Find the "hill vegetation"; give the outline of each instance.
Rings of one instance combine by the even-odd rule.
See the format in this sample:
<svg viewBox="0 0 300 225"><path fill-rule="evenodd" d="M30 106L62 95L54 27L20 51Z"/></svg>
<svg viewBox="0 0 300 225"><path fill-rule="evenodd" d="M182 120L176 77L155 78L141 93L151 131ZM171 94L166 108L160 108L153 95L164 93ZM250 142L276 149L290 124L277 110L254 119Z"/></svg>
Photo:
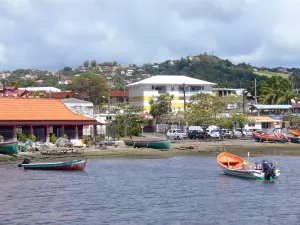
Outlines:
<svg viewBox="0 0 300 225"><path fill-rule="evenodd" d="M124 85L143 79L150 77L148 76L165 74L170 75L184 75L199 79L210 81L218 84L218 87L233 88L245 88L254 96L254 80L257 79L257 90L259 95L260 88L264 82L275 76L286 78L291 77L294 83L294 87L298 89L300 82L300 69L296 68L283 68L279 67L275 68L257 67L244 63L234 64L227 59L222 59L214 55L205 53L200 55L190 56L176 60L168 60L164 62L151 64L149 63L138 66L134 64L122 66L115 61L109 62L104 62L100 63L95 60L86 60L77 68L72 68L67 66L58 71L27 69L19 69L12 71L3 71L3 73L9 73L10 76L7 76L8 84L20 86L54 86L63 89L68 89L67 83L71 82L72 78L86 72L98 75L102 75L113 90L124 90Z"/></svg>

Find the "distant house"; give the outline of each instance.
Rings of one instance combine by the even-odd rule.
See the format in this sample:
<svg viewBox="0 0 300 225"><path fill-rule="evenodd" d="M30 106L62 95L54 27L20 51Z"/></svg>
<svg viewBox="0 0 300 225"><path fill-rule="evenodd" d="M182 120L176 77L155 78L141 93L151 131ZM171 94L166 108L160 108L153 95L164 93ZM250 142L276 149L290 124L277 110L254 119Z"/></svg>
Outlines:
<svg viewBox="0 0 300 225"><path fill-rule="evenodd" d="M110 100L111 104L118 103L127 102L129 101L128 92L129 91L111 91L110 94Z"/></svg>
<svg viewBox="0 0 300 225"><path fill-rule="evenodd" d="M3 90L3 86L1 87L0 88L0 96L13 97L22 97L27 94L27 91L25 90L19 90L17 87L13 86L4 86L5 90Z"/></svg>
<svg viewBox="0 0 300 225"><path fill-rule="evenodd" d="M281 115L285 114L289 112L292 112L292 105L268 105L256 104L252 104L254 105L249 105L249 110L252 115L256 115L260 116L265 115Z"/></svg>
<svg viewBox="0 0 300 225"><path fill-rule="evenodd" d="M245 129L254 130L272 130L276 128L286 128L290 125L286 124L289 122L283 122L282 119L279 119L273 118L269 116L251 116L248 118L252 121L246 125L245 128Z"/></svg>
<svg viewBox="0 0 300 225"><path fill-rule="evenodd" d="M288 73L288 69L286 68L281 68L277 70L280 72L283 73Z"/></svg>
<svg viewBox="0 0 300 225"><path fill-rule="evenodd" d="M73 92L37 92L43 94L42 96L45 98L51 98L58 99L71 98L75 96L76 94ZM26 96L31 97L35 96L36 92L31 91L26 93Z"/></svg>
<svg viewBox="0 0 300 225"><path fill-rule="evenodd" d="M61 92L61 89L60 89L53 87L21 87L17 89L22 90L26 90L30 92L30 91L45 92Z"/></svg>

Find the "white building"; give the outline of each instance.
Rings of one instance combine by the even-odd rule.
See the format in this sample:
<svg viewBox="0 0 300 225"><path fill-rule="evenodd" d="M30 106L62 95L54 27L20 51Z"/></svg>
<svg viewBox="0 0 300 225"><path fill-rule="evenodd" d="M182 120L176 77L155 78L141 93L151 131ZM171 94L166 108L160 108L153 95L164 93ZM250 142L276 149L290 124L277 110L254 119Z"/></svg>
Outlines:
<svg viewBox="0 0 300 225"><path fill-rule="evenodd" d="M174 96L172 103L172 107L173 111L182 111L184 108L184 85L185 87L186 102L189 102L189 97L197 93L207 93L212 94L212 86L217 84L185 76L173 75L158 75L127 85L129 93L129 103L139 106L143 106L144 112L150 112L150 106L149 101L153 98L158 97L162 93L168 93Z"/></svg>
<svg viewBox="0 0 300 225"><path fill-rule="evenodd" d="M85 116L92 118L94 118L94 106L92 102L90 102L74 98L66 98L61 100L71 111L77 114ZM83 126L83 135L91 135L92 133L92 127L94 126L90 126L86 125L88 126Z"/></svg>
<svg viewBox="0 0 300 225"><path fill-rule="evenodd" d="M61 92L61 89L60 89L53 87L21 87L17 89L22 90L26 90L30 92L36 92L34 91L41 92Z"/></svg>

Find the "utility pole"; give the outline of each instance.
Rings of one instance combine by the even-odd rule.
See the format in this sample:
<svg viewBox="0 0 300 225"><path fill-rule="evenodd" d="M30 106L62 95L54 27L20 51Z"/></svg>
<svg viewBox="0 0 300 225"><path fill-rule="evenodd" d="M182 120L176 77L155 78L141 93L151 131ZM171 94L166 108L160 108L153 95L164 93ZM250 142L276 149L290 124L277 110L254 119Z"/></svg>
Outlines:
<svg viewBox="0 0 300 225"><path fill-rule="evenodd" d="M257 104L257 88L256 77L255 80L255 104Z"/></svg>
<svg viewBox="0 0 300 225"><path fill-rule="evenodd" d="M245 95L245 91L244 90L242 91L243 95L243 108L242 111L244 115L245 109L245 101L244 97Z"/></svg>
<svg viewBox="0 0 300 225"><path fill-rule="evenodd" d="M185 87L186 89L186 86L183 82L183 87L184 101L184 113L186 113L186 92Z"/></svg>

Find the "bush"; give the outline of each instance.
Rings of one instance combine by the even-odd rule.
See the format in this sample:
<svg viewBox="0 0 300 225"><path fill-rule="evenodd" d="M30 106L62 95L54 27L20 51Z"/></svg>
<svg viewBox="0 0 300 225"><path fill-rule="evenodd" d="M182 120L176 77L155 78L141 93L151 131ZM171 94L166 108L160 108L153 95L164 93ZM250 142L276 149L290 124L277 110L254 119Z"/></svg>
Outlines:
<svg viewBox="0 0 300 225"><path fill-rule="evenodd" d="M68 135L66 134L65 134L62 136L66 139L68 139Z"/></svg>
<svg viewBox="0 0 300 225"><path fill-rule="evenodd" d="M50 142L54 144L56 143L57 138L55 134L53 133L50 138Z"/></svg>
<svg viewBox="0 0 300 225"><path fill-rule="evenodd" d="M18 140L21 142L26 142L27 140L27 135L24 133L20 134L19 133Z"/></svg>
<svg viewBox="0 0 300 225"><path fill-rule="evenodd" d="M34 143L36 140L36 136L34 134L30 134L32 135L29 135L29 139L33 141Z"/></svg>
<svg viewBox="0 0 300 225"><path fill-rule="evenodd" d="M4 138L1 134L0 137L0 142L3 141Z"/></svg>
<svg viewBox="0 0 300 225"><path fill-rule="evenodd" d="M85 142L86 143L90 141L92 141L92 137L90 136L83 136L83 139Z"/></svg>

